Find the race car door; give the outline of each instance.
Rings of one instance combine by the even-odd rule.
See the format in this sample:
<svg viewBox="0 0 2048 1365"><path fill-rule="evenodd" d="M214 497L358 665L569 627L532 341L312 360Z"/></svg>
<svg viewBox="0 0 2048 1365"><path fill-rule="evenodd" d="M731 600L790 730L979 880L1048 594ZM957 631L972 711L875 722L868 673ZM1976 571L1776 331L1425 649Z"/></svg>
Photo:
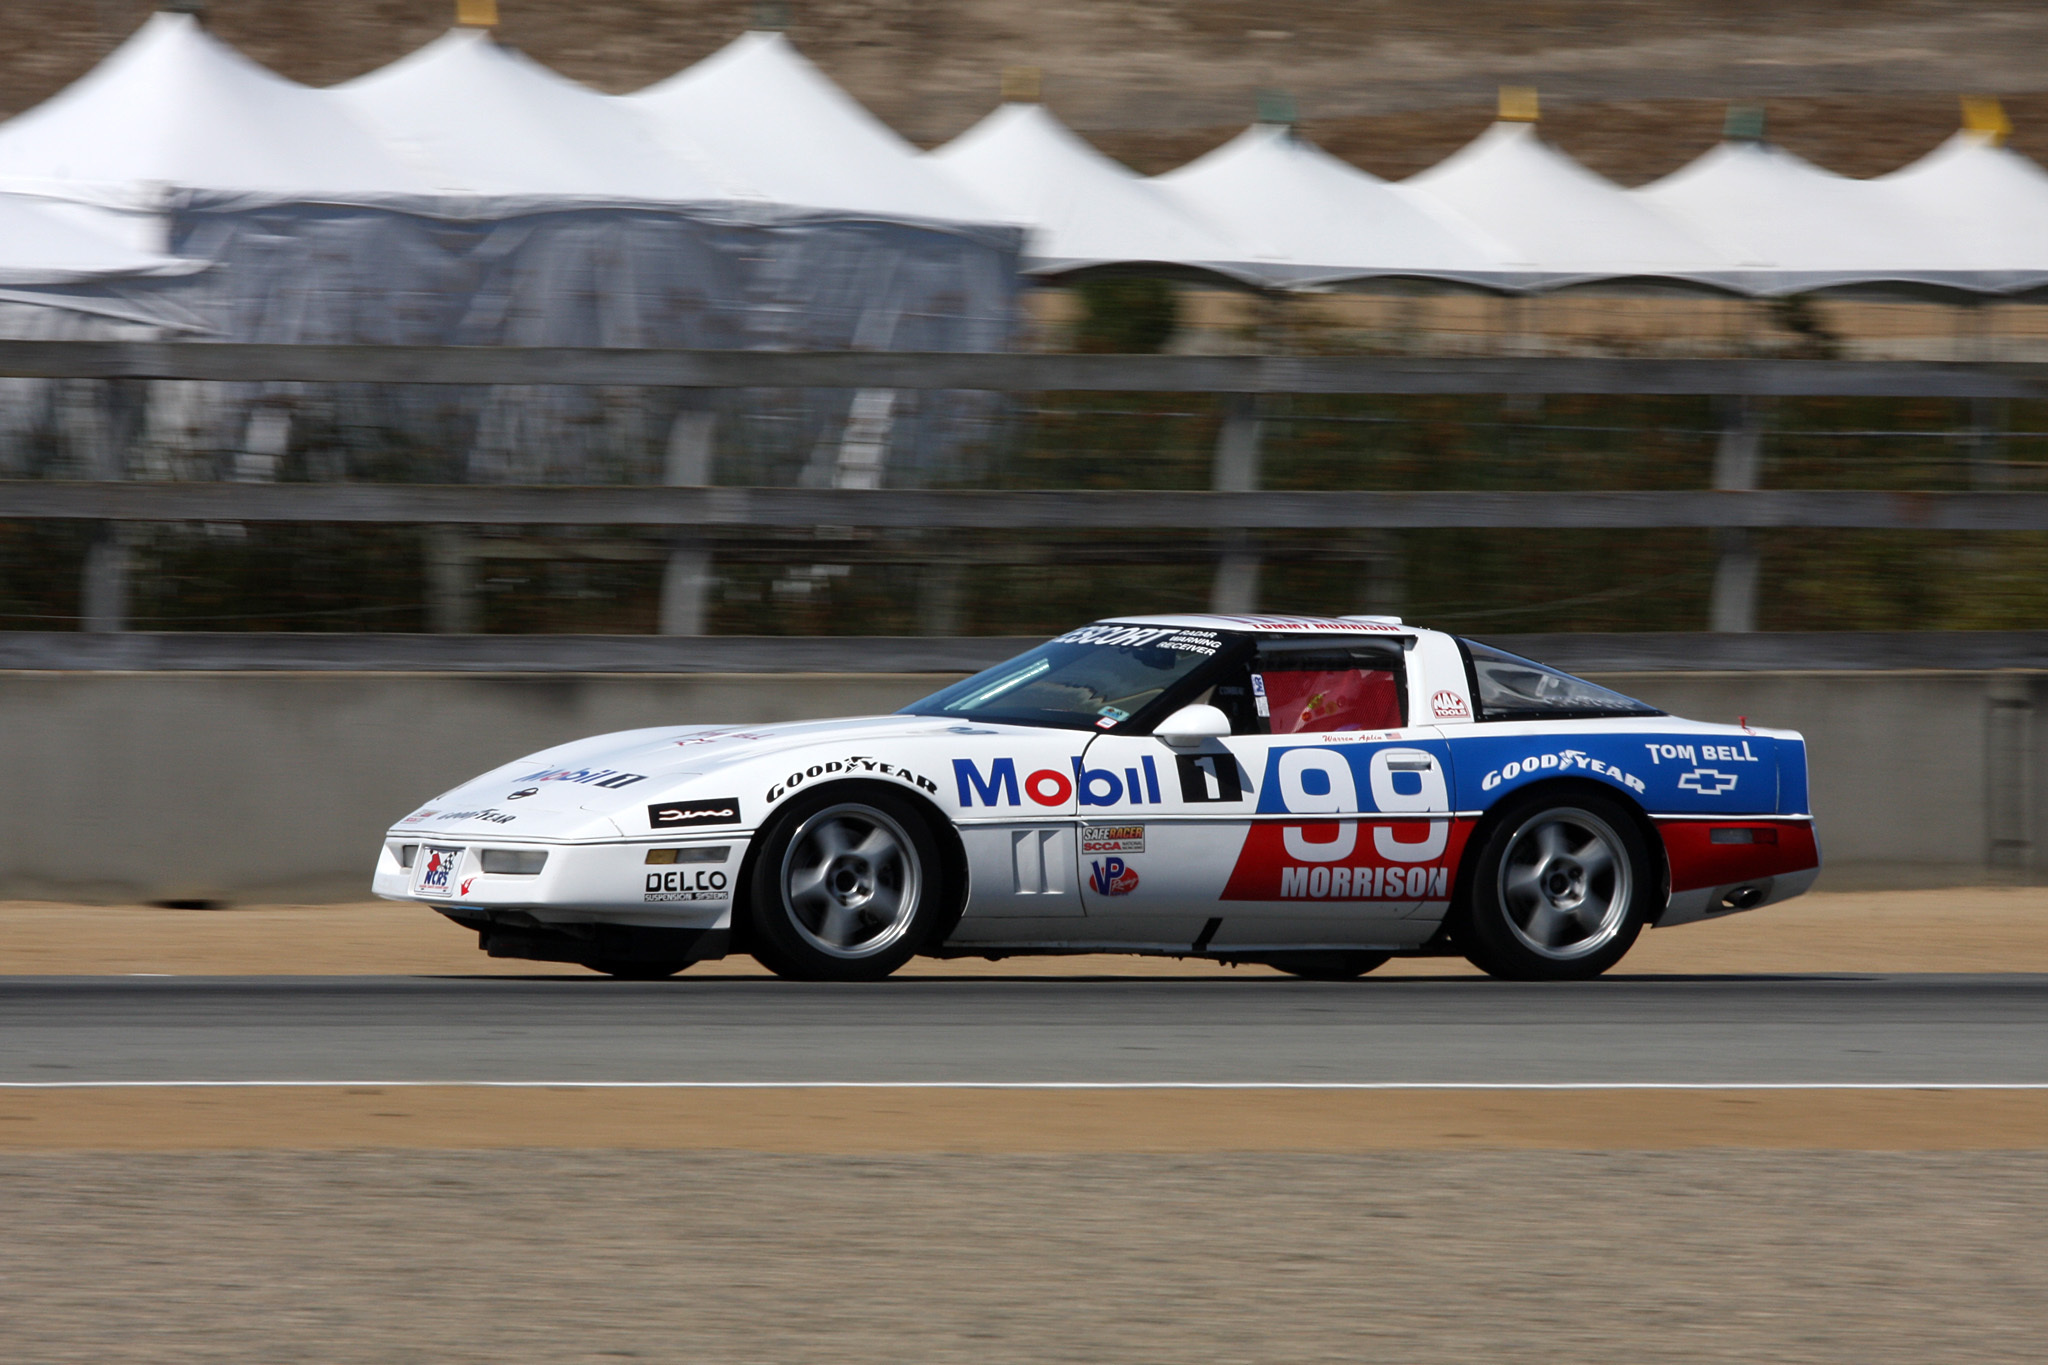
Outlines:
<svg viewBox="0 0 2048 1365"><path fill-rule="evenodd" d="M1210 949L1252 943L1409 942L1422 930L1415 913L1447 895L1451 838L1447 747L1433 729L1407 726L1407 662L1404 642L1340 637L1263 640L1255 656L1218 681L1205 700L1232 719L1232 735L1179 751L1150 736L1101 736L1090 745L1077 778L1081 891L1088 913L1202 913L1212 920Z"/></svg>

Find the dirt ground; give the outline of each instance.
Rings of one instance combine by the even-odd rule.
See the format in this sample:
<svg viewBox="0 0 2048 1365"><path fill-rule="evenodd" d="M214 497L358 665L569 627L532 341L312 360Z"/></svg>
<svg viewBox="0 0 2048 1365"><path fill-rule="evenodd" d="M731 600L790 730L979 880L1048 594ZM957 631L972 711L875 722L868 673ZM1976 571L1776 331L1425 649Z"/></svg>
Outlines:
<svg viewBox="0 0 2048 1365"><path fill-rule="evenodd" d="M0 974L587 974L578 966L489 959L476 949L474 936L422 907L384 902L321 906L268 906L217 910L0 902ZM1908 892L1822 893L1718 921L1646 933L1617 971L1641 973L2048 971L2048 888L1967 888ZM1125 956L915 962L904 970L913 975L1206 975L1267 969ZM1461 959L1395 960L1380 975L1444 975L1470 972ZM696 967L683 978L760 973L750 958L736 957Z"/></svg>
<svg viewBox="0 0 2048 1365"><path fill-rule="evenodd" d="M1165 1154L1483 1149L1676 1151L1702 1149L1920 1151L2048 1149L2048 1091L1895 1090L1559 1091L1416 1091L1162 1090L1038 1091L904 1088L687 1090L604 1087L498 1088L468 1086L166 1087L0 1090L0 1151L196 1152L229 1150L484 1149L742 1150L791 1154Z"/></svg>
<svg viewBox="0 0 2048 1365"><path fill-rule="evenodd" d="M1968 1365L2039 1360L2048 1297L2048 1154L1436 1152L1347 1156L844 1157L534 1152L0 1156L0 1337L8 1360L106 1365L674 1360L733 1362L1354 1362L1772 1362L1776 1365Z"/></svg>

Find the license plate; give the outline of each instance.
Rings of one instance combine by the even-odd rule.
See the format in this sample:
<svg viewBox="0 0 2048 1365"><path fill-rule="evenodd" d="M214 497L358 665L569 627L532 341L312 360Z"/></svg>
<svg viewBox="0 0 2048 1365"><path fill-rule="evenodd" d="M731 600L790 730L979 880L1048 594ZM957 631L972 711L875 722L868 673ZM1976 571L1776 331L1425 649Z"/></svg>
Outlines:
<svg viewBox="0 0 2048 1365"><path fill-rule="evenodd" d="M442 898L452 897L455 883L455 876L463 851L461 846L445 846L422 844L416 853L414 867L413 895Z"/></svg>

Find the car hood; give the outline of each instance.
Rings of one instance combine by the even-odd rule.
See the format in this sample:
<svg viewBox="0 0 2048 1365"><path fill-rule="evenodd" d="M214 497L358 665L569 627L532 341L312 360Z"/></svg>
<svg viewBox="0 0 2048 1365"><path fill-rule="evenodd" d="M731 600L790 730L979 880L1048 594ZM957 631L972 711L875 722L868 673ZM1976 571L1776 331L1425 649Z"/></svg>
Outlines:
<svg viewBox="0 0 2048 1365"><path fill-rule="evenodd" d="M671 798L736 797L737 768L820 745L872 744L911 736L943 734L960 726L958 721L922 716L885 715L744 726L660 727L595 736L532 753L451 789L400 820L391 833L416 837L489 835L511 841L536 838L604 839L648 832L647 806ZM751 828L762 812L750 800L731 824Z"/></svg>

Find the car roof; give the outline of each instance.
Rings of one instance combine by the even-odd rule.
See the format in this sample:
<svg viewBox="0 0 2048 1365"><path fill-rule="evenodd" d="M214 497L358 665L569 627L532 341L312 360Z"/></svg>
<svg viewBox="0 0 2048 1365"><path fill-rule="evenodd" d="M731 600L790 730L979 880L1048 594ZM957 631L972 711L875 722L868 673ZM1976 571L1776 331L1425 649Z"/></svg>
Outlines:
<svg viewBox="0 0 2048 1365"><path fill-rule="evenodd" d="M1281 634L1361 634L1383 636L1415 635L1419 628L1404 624L1398 616L1351 616L1335 617L1283 614L1230 614L1190 613L1127 615L1104 618L1102 622L1182 629L1202 629Z"/></svg>

